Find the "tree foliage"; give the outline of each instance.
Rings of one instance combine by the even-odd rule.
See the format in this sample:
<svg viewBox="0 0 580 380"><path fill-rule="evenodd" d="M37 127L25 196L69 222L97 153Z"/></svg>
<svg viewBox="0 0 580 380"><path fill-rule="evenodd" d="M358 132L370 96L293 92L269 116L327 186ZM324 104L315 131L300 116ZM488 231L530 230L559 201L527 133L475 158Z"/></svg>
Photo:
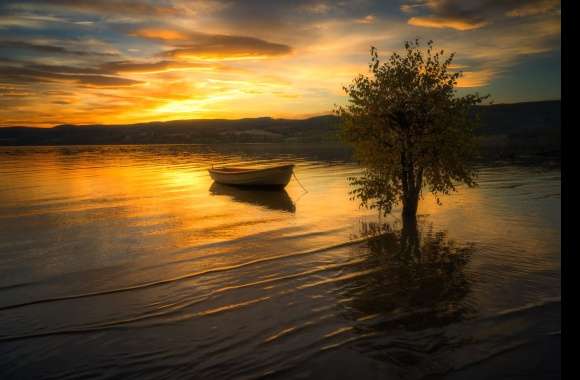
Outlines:
<svg viewBox="0 0 580 380"><path fill-rule="evenodd" d="M450 70L454 54L445 57L443 50L434 51L432 41L428 41L426 50L421 49L419 39L414 42L406 42L404 54L393 53L385 63L381 62L376 48L371 47L370 75L358 75L350 85L343 88L348 98L347 104L337 109L344 139L354 147L355 155L365 168L362 176L350 178L352 188L351 195L360 200L362 206L379 209L387 215L397 203L403 203L403 214L414 216L423 190L427 189L439 199L439 195L455 191L458 183L475 186L476 171L472 165L472 159L476 151L476 140L473 132L479 122L473 108L487 97L474 94L458 97L456 91L457 82L462 73Z"/></svg>

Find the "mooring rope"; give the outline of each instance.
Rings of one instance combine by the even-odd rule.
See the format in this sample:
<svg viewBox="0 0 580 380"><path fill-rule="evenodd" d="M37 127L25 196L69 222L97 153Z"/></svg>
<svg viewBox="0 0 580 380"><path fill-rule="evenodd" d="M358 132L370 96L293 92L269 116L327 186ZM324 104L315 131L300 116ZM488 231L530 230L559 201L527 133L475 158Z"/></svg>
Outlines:
<svg viewBox="0 0 580 380"><path fill-rule="evenodd" d="M307 193L308 193L308 191L302 184L299 180L294 171L292 173L294 177L303 190Z"/></svg>

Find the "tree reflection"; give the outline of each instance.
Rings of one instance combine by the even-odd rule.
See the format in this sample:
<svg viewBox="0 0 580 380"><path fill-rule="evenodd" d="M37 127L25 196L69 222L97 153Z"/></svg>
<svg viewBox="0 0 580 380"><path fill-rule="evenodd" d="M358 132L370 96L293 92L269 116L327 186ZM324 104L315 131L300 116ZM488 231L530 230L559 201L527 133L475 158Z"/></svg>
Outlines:
<svg viewBox="0 0 580 380"><path fill-rule="evenodd" d="M395 230L392 226L373 223L366 223L361 226L362 235L373 236L368 242L368 249L361 264L364 269L372 270L371 274L354 279L346 288L344 295L346 302L341 303L346 306L345 313L351 318L357 320L372 315L379 314L381 323L361 324L361 328L369 327L382 329L401 328L412 331L440 326L467 318L474 310L465 297L469 294L472 280L465 269L474 251L474 245L460 245L448 239L446 232L433 230L432 225L425 227L421 234L415 219L403 221L402 228Z"/></svg>

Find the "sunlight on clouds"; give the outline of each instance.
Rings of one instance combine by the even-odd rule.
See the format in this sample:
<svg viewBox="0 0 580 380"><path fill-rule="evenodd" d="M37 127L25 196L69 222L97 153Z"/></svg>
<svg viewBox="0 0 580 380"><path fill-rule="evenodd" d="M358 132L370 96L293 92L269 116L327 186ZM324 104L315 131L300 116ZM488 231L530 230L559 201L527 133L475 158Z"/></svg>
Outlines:
<svg viewBox="0 0 580 380"><path fill-rule="evenodd" d="M132 36L145 37L145 38L165 40L187 40L188 36L184 33L174 30L169 29L153 28L146 28L142 29L139 29L129 34Z"/></svg>
<svg viewBox="0 0 580 380"><path fill-rule="evenodd" d="M342 86L348 84L359 73L368 73L369 48L376 45L382 60L402 49L403 41L417 38L434 39L436 47L457 53L452 69L465 71L457 86L474 89L500 83L497 79L534 55L559 53L561 31L558 0L536 0L504 3L468 2L457 4L450 0L404 1L389 8L366 0L355 3L318 1L294 3L282 2L276 5L213 1L190 2L185 0L157 1L83 2L65 1L48 4L39 0L9 7L11 13L0 17L0 125L50 126L63 123L125 123L192 118L301 117L331 112L335 104L345 101Z"/></svg>
<svg viewBox="0 0 580 380"><path fill-rule="evenodd" d="M473 88L486 86L490 83L492 79L497 73L490 69L485 69L478 71L463 71L462 75L458 81L457 88Z"/></svg>
<svg viewBox="0 0 580 380"><path fill-rule="evenodd" d="M191 94L187 96L181 95L176 96L168 95L162 91L162 82L151 86L156 86L157 90L143 91L147 93L156 94L156 96L147 98L152 104L140 112L141 116L145 113L150 118L157 120L170 120L176 118L207 118L216 117L216 110L219 115L227 115L236 117L253 116L261 115L266 99L271 100L273 96L292 98L299 95L287 93L286 89L288 85L282 82L278 82L269 77L267 81L259 81L236 79L210 79L206 80L200 79L196 80L191 76L191 81L197 84L189 85L180 81L169 84L168 88L173 89L180 94ZM240 109L236 104L244 100L248 100L254 103L253 106ZM256 103L256 97L265 97L264 101ZM130 118L135 116L129 112L126 117Z"/></svg>
<svg viewBox="0 0 580 380"><path fill-rule="evenodd" d="M457 30L464 31L481 28L487 24L487 23L483 21L477 22L472 22L464 20L458 20L441 18L433 17L411 17L408 21L409 25L432 28L448 28Z"/></svg>

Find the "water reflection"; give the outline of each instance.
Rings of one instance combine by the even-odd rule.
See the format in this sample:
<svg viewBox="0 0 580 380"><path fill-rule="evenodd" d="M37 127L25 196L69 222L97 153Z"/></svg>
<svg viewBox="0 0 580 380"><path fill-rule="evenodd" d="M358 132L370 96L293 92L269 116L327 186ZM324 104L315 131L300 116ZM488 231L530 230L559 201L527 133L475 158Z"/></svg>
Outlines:
<svg viewBox="0 0 580 380"><path fill-rule="evenodd" d="M330 150L295 151L285 147L251 147L169 146L145 146L0 148L0 308L17 305L0 311L0 374L1 379L99 377L106 373L119 378L262 378L268 372L287 379L288 370L298 378L387 378L386 367L402 373L391 378L416 378L469 365L560 328L560 292L560 175L558 170L539 171L528 167L506 166L482 168L479 188L466 189L446 198L441 208L428 197L423 201L419 227L382 224L376 214L349 200L347 177L360 173L357 166L332 157ZM292 180L284 192L258 192L212 185L206 169L214 165L260 164L296 161L299 179L309 191L304 196L298 183ZM67 358L66 366L54 366Z"/></svg>
<svg viewBox="0 0 580 380"><path fill-rule="evenodd" d="M292 213L296 211L295 205L286 190L273 190L254 188L240 188L224 185L214 182L209 189L210 194L216 196L226 196L235 201L243 203L247 203L258 206L277 211L282 211Z"/></svg>
<svg viewBox="0 0 580 380"><path fill-rule="evenodd" d="M473 280L466 270L475 250L474 244L459 244L448 239L446 231L434 231L433 225L425 226L421 232L416 222L407 222L399 229L387 224L363 223L361 230L363 235L375 236L368 241L368 250L361 265L366 268L375 270L368 276L356 278L345 295L350 301L345 303L351 318L357 319L361 316L375 315L388 316L382 323L373 325L373 329L386 330L403 328L408 331L413 331L442 326L462 320L475 312L474 307L467 302Z"/></svg>

